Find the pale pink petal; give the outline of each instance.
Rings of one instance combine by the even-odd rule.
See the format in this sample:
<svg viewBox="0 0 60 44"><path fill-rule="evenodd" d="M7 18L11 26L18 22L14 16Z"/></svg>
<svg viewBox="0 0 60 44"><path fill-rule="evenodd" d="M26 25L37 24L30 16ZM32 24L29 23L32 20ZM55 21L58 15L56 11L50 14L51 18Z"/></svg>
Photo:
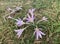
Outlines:
<svg viewBox="0 0 60 44"><path fill-rule="evenodd" d="M40 31L41 34L44 35L46 35L44 33Z"/></svg>
<svg viewBox="0 0 60 44"><path fill-rule="evenodd" d="M17 29L19 30L14 30L17 34L18 38L19 38L24 30L25 29Z"/></svg>
<svg viewBox="0 0 60 44"><path fill-rule="evenodd" d="M33 8L32 11L33 13L35 10L35 8Z"/></svg>
<svg viewBox="0 0 60 44"><path fill-rule="evenodd" d="M47 18L44 16L41 20L47 21L48 18Z"/></svg>
<svg viewBox="0 0 60 44"><path fill-rule="evenodd" d="M22 21L24 20L18 19L16 23L17 26L22 26L22 25L26 23Z"/></svg>
<svg viewBox="0 0 60 44"><path fill-rule="evenodd" d="M28 18L30 18L30 16L31 15L27 14Z"/></svg>
<svg viewBox="0 0 60 44"><path fill-rule="evenodd" d="M17 29L19 30L14 30L15 32L19 32L21 30Z"/></svg>
<svg viewBox="0 0 60 44"><path fill-rule="evenodd" d="M34 34L35 32L36 34L36 39L39 40L37 39L42 38L42 35L46 35L44 33L39 30L39 28L35 28Z"/></svg>
<svg viewBox="0 0 60 44"><path fill-rule="evenodd" d="M40 34L39 32L39 37L42 38L41 32Z"/></svg>
<svg viewBox="0 0 60 44"><path fill-rule="evenodd" d="M10 16L8 16L8 18L13 18Z"/></svg>
<svg viewBox="0 0 60 44"><path fill-rule="evenodd" d="M36 38L38 41L39 36L37 31L36 34Z"/></svg>

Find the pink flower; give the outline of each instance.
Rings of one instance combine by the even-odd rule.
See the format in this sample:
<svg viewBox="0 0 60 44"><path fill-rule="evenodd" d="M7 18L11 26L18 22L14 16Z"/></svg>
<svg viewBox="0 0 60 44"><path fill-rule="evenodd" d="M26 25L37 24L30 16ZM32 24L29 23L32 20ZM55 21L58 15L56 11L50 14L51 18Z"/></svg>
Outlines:
<svg viewBox="0 0 60 44"><path fill-rule="evenodd" d="M39 28L35 28L34 35L36 34L36 40L40 39L39 38L39 37L42 38L42 35L46 35L44 33L39 30Z"/></svg>
<svg viewBox="0 0 60 44"><path fill-rule="evenodd" d="M7 8L6 8L8 12L11 12L13 10L9 7Z"/></svg>
<svg viewBox="0 0 60 44"><path fill-rule="evenodd" d="M26 18L27 22L34 22L35 16L34 18L34 14L35 8L33 9L29 9L28 13L31 13L29 14L31 15L27 14L27 16L29 18Z"/></svg>
<svg viewBox="0 0 60 44"><path fill-rule="evenodd" d="M24 20L19 19L15 19L10 16L7 17L11 19L18 21L16 23L17 26L21 26L26 23L22 21Z"/></svg>
<svg viewBox="0 0 60 44"><path fill-rule="evenodd" d="M9 13L11 14L15 14L16 10L14 9Z"/></svg>
<svg viewBox="0 0 60 44"><path fill-rule="evenodd" d="M27 27L26 27L22 29L14 30L17 34L18 38L19 38L25 29L29 27L28 25Z"/></svg>
<svg viewBox="0 0 60 44"><path fill-rule="evenodd" d="M28 13L31 13L29 14L34 15L35 8L31 9L29 9Z"/></svg>
<svg viewBox="0 0 60 44"><path fill-rule="evenodd" d="M27 22L34 22L34 15L31 15L31 16L28 14L27 13L28 18L26 18Z"/></svg>
<svg viewBox="0 0 60 44"><path fill-rule="evenodd" d="M16 25L18 26L22 26L22 25L26 23L22 21L24 20L18 19L17 20Z"/></svg>
<svg viewBox="0 0 60 44"><path fill-rule="evenodd" d="M13 17L9 16L7 17L11 19Z"/></svg>
<svg viewBox="0 0 60 44"><path fill-rule="evenodd" d="M43 21L47 21L48 17L47 19L45 16L41 19Z"/></svg>
<svg viewBox="0 0 60 44"><path fill-rule="evenodd" d="M16 7L15 9L18 11L22 9L21 7Z"/></svg>
<svg viewBox="0 0 60 44"><path fill-rule="evenodd" d="M25 29L17 29L19 30L14 30L17 34L18 38L19 38L24 30Z"/></svg>

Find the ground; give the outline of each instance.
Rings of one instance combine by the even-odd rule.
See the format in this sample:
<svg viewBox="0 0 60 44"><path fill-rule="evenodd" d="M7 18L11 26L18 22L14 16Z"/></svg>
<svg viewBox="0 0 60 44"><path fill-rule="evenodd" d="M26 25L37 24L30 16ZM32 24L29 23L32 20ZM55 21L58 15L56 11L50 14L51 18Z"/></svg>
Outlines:
<svg viewBox="0 0 60 44"><path fill-rule="evenodd" d="M0 44L60 44L60 0L0 0ZM25 16L27 13L28 9L32 8L36 8L36 11L34 12L35 16L39 19L43 16L46 16L48 18L48 22L43 22L38 25L38 26L43 28L43 30L46 35L44 36L42 37L44 38L37 40L39 41L35 40L35 38L36 37L32 36L33 32L32 27L33 29L32 25L30 28L28 28L29 31L26 30L19 39L17 37L15 32L13 31L18 28L14 23L15 21L12 20L7 18L8 17L3 17L5 16L10 13L6 10L8 8L6 7L11 7L13 9L18 6L22 6L22 10L14 15L10 15L14 17L14 18L18 18L21 17L21 18Z"/></svg>

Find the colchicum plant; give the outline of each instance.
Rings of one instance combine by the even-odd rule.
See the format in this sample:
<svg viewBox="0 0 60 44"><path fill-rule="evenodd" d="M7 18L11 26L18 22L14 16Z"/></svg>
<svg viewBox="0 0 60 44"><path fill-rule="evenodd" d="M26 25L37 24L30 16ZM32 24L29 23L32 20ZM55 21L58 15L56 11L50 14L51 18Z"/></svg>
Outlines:
<svg viewBox="0 0 60 44"><path fill-rule="evenodd" d="M42 38L42 35L47 35L45 33L41 31L42 29L43 28L39 28L37 24L38 24L42 21L49 21L46 19L49 19L44 16L42 17L43 18L37 21L35 20L37 19L35 15L34 14L34 13L36 9L34 8L30 9L29 8L27 15L22 19L20 18L16 19L11 16L8 16L8 18L16 21L15 23L17 27L23 27L21 26L27 24L27 26L25 26L25 28L22 28L14 30L17 34L16 34L18 38L22 35L22 32L23 34L26 29L29 30L27 28L30 28L28 27L33 25L34 29L33 35L36 37L36 40L39 40L39 38Z"/></svg>

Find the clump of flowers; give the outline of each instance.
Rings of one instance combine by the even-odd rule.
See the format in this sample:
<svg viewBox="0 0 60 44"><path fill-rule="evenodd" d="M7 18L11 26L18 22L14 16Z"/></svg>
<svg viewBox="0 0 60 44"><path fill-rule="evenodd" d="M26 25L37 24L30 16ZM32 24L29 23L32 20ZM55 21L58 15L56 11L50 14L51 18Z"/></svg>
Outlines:
<svg viewBox="0 0 60 44"><path fill-rule="evenodd" d="M16 23L15 23L19 27L25 24L27 24L28 26L25 27L25 28L22 29L21 28L16 30L14 30L17 33L18 39L21 36L25 29L29 27L29 25L34 25L36 27L34 29L33 35L35 35L36 38L36 40L39 40L39 38L42 38L42 35L47 35L41 31L41 28L38 27L38 25L37 25L40 21L47 21L47 18L44 15L41 20L38 20L35 25L35 19L37 18L35 17L34 13L36 9L34 7L33 9L29 9L27 15L26 15L24 20L20 18L18 19L13 18L11 16L8 16L8 18L13 19L13 20L16 20ZM25 21L24 21L25 20Z"/></svg>

